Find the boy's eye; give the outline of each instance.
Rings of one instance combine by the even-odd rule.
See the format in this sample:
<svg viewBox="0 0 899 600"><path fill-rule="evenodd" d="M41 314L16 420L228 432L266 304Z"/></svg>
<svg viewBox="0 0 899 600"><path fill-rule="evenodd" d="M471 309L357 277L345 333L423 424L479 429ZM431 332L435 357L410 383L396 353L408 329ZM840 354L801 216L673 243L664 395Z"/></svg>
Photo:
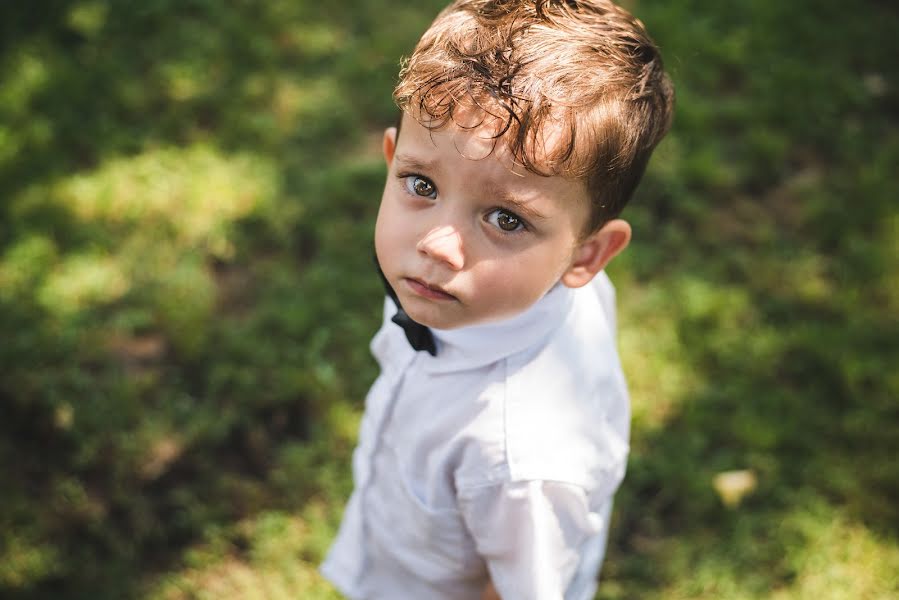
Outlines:
<svg viewBox="0 0 899 600"><path fill-rule="evenodd" d="M422 197L436 198L436 187L430 180L425 177L415 175L412 175L405 177L405 184L409 192Z"/></svg>
<svg viewBox="0 0 899 600"><path fill-rule="evenodd" d="M496 209L487 216L487 221L500 229L507 232L513 232L524 228L524 222L516 215L508 211L501 209Z"/></svg>

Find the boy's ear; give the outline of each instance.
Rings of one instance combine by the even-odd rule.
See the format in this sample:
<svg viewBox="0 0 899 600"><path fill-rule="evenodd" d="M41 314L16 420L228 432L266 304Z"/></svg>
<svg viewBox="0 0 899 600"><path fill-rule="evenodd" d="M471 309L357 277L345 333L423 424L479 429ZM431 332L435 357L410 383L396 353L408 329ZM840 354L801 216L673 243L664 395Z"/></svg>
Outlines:
<svg viewBox="0 0 899 600"><path fill-rule="evenodd" d="M626 221L619 219L613 219L581 241L575 251L570 265L561 278L562 283L568 287L575 288L582 287L588 283L618 254L626 248L631 238L631 227Z"/></svg>
<svg viewBox="0 0 899 600"><path fill-rule="evenodd" d="M390 127L385 129L383 137L382 146L384 157L388 167L390 167L395 153L396 145L397 127Z"/></svg>

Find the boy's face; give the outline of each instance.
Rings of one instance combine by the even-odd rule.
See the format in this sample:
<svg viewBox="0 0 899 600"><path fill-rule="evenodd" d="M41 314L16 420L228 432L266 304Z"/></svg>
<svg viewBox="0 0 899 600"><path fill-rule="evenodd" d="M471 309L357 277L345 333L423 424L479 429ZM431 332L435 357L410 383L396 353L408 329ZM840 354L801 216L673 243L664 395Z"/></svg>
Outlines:
<svg viewBox="0 0 899 600"><path fill-rule="evenodd" d="M624 235L601 236L607 228L583 238L582 234L590 212L585 182L558 176L542 177L515 164L501 140L495 144L486 128L462 129L453 125L432 132L404 114L398 141L395 127L384 132L384 151L389 170L376 224L375 243L380 266L409 316L419 323L440 329L450 329L512 316L530 307L559 281L574 288L585 284L628 242L629 227Z"/></svg>

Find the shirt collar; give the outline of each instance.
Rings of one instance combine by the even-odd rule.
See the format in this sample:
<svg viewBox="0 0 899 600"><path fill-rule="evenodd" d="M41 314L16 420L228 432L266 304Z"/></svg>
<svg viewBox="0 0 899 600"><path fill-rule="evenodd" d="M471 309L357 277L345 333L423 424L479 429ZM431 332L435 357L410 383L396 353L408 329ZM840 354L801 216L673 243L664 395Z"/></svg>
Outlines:
<svg viewBox="0 0 899 600"><path fill-rule="evenodd" d="M497 321L449 330L431 328L437 343L437 356L421 353L422 367L429 372L447 372L477 368L505 358L543 341L560 326L571 308L574 290L558 283L532 306L516 316Z"/></svg>

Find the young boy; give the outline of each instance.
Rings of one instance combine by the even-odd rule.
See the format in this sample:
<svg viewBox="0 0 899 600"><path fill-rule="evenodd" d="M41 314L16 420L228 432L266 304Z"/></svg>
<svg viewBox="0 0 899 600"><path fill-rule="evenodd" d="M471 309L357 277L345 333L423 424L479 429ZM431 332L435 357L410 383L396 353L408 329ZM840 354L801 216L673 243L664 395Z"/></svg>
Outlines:
<svg viewBox="0 0 899 600"><path fill-rule="evenodd" d="M613 495L623 476L628 452L629 411L627 391L616 352L613 287L601 269L630 242L630 226L617 217L639 181L651 153L669 127L674 96L657 50L639 21L607 0L456 0L437 17L402 70L394 96L402 112L400 125L384 132L383 150L389 170L376 225L375 248L388 291L383 324L371 344L382 371L369 393L353 463L355 486L339 534L321 570L344 594L353 599L592 599L605 546Z"/></svg>

